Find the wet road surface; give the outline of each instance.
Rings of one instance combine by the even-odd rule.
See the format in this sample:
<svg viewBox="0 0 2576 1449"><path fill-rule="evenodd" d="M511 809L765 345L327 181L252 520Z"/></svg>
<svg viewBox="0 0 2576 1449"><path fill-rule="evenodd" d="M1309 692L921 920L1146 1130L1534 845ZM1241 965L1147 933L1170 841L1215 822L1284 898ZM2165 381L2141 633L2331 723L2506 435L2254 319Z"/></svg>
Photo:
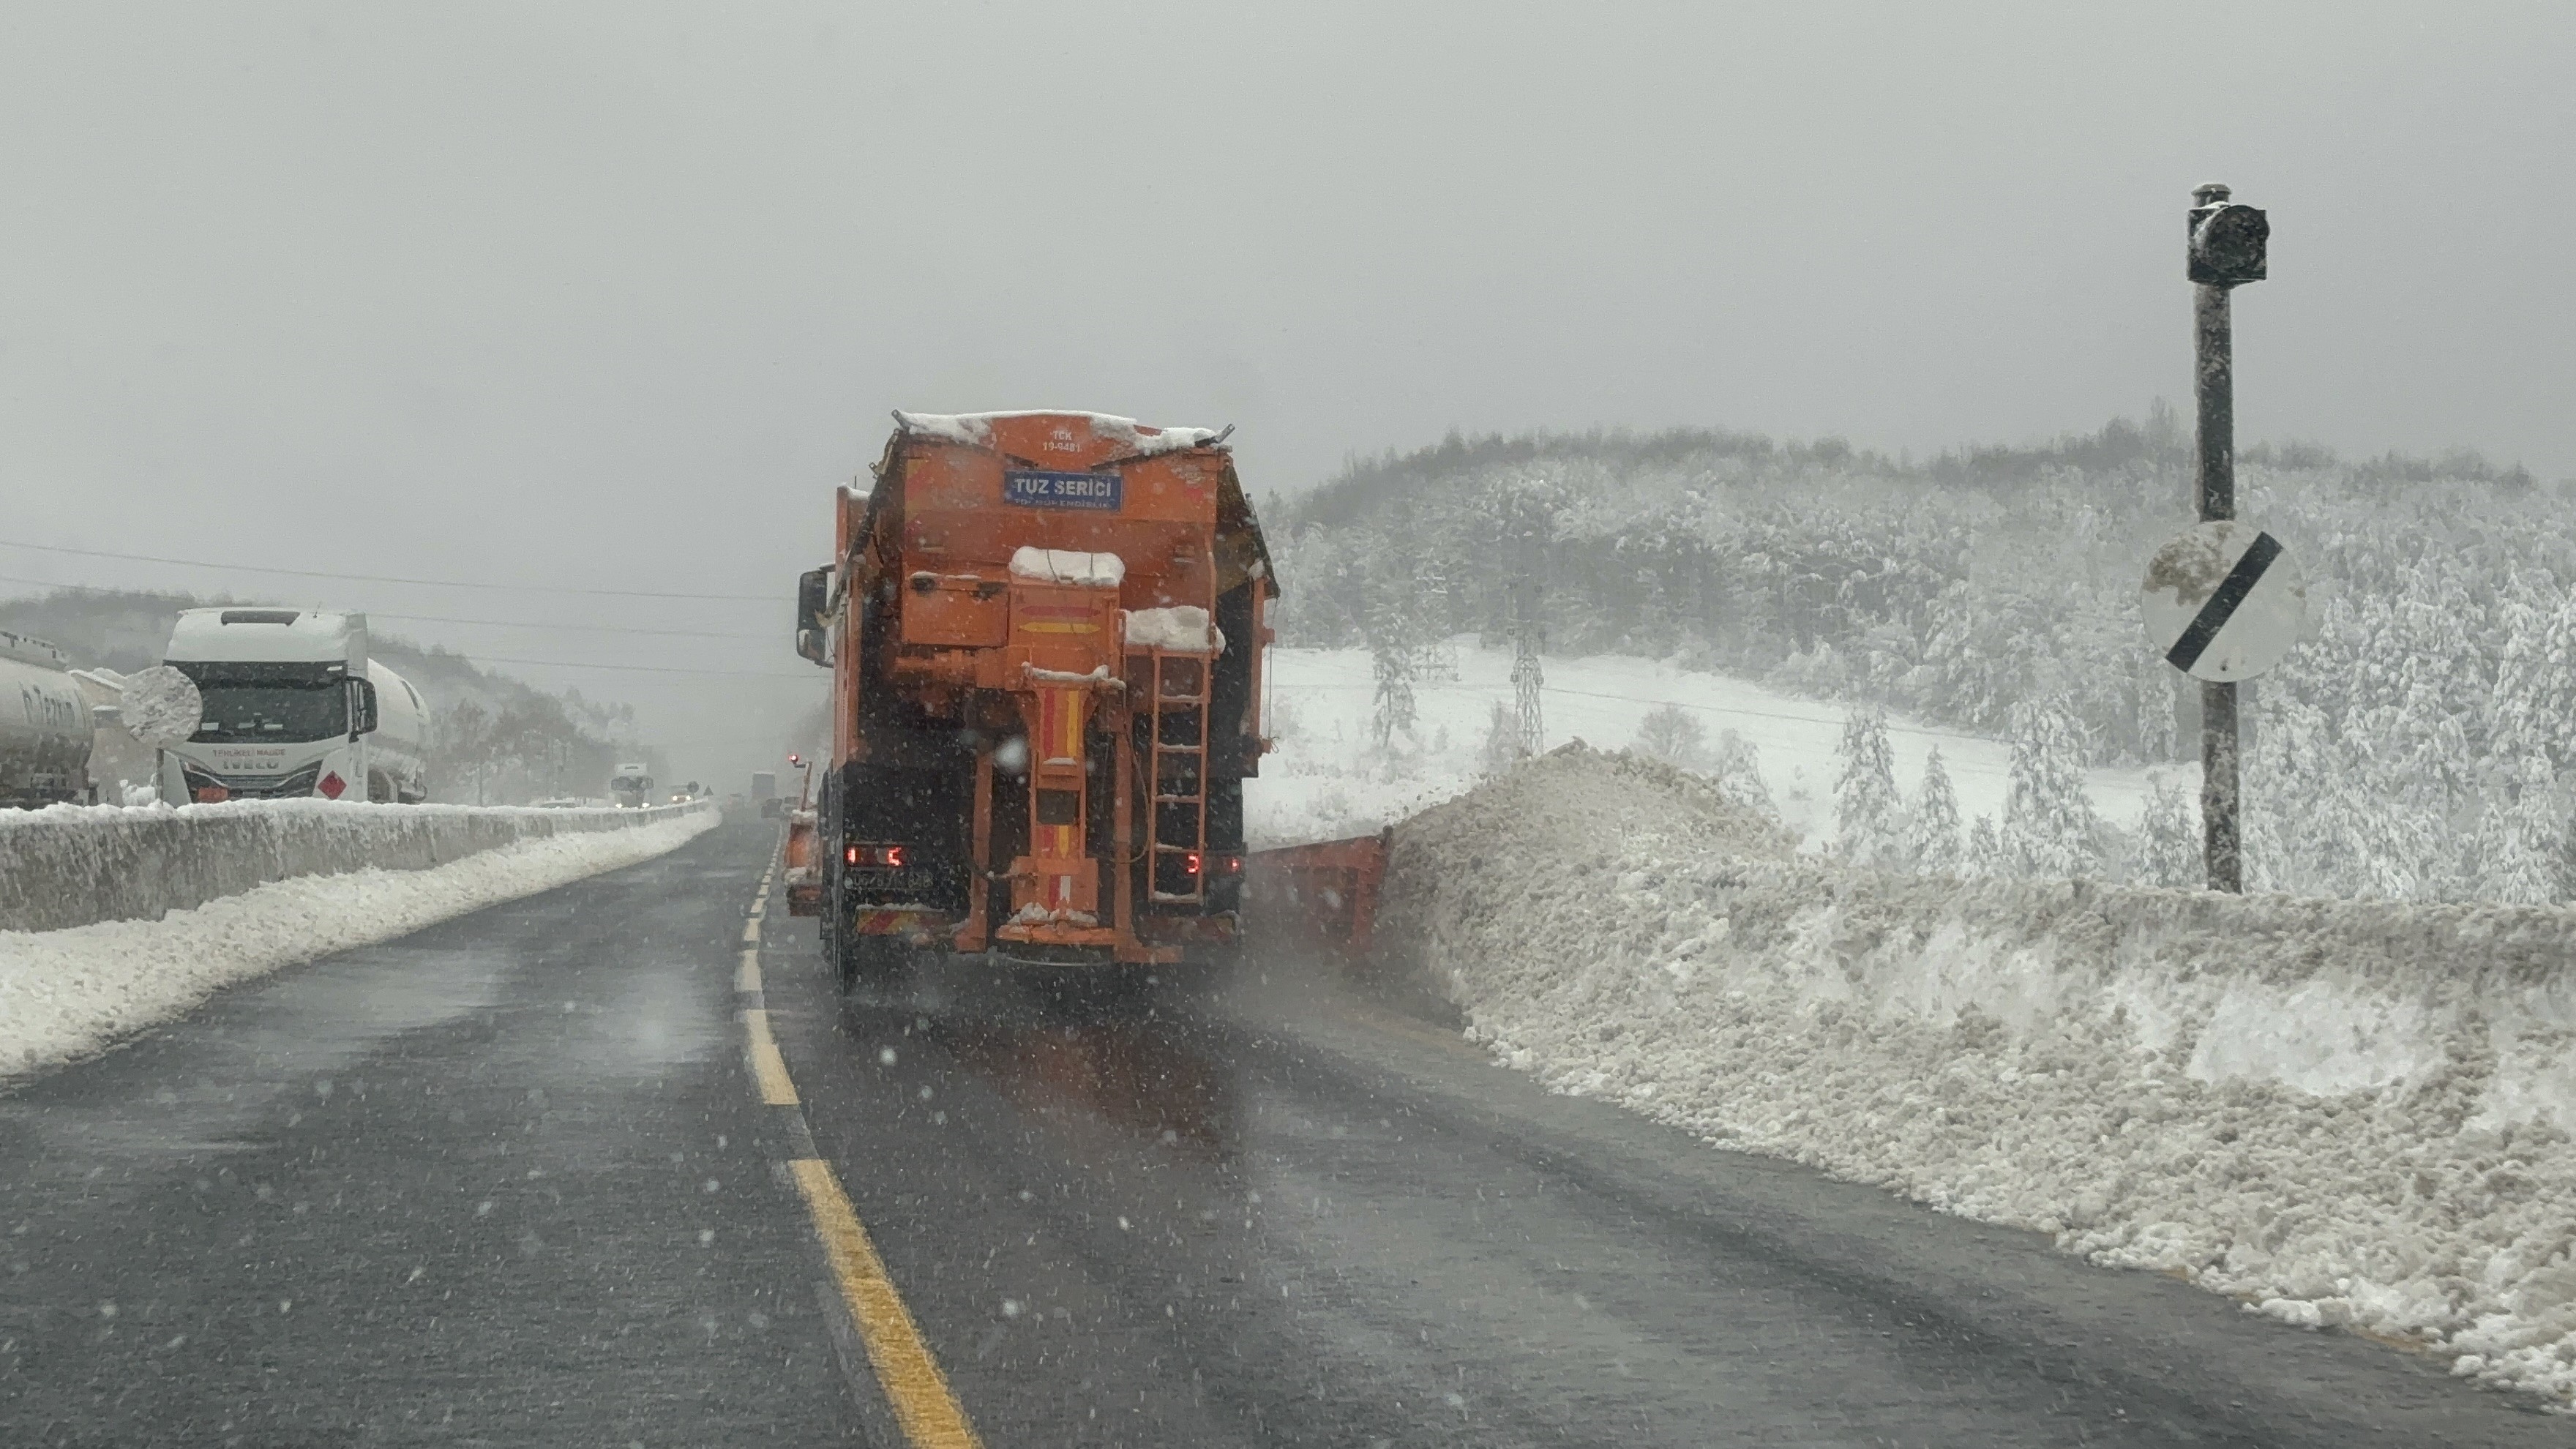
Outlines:
<svg viewBox="0 0 2576 1449"><path fill-rule="evenodd" d="M800 1106L764 1107L733 1011L743 919L772 836L731 824L663 859L229 992L183 1024L0 1097L0 1444L906 1444L788 1162L828 1163L946 1386L987 1445L2568 1445L2576 1427L2359 1339L2288 1329L2166 1278L2086 1269L2032 1236L1945 1218L1778 1163L1718 1153L1607 1106L1548 1096L1444 1034L1269 967L1226 994L1057 992L950 971L848 1003L831 989L807 921L764 923L758 999Z"/></svg>

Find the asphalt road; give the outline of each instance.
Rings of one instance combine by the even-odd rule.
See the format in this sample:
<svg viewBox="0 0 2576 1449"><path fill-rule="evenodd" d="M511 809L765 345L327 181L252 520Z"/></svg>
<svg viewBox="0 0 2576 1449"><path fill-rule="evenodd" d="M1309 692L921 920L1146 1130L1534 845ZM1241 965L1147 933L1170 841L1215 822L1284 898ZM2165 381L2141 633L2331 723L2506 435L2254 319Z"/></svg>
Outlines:
<svg viewBox="0 0 2576 1449"><path fill-rule="evenodd" d="M749 823L715 830L669 857L241 988L134 1044L0 1098L0 1444L792 1444L936 1442L929 1398L955 1406L986 1445L2576 1445L2576 1427L2358 1338L2284 1328L2167 1278L2087 1269L2027 1235L1945 1218L1785 1165L1719 1153L1602 1105L1550 1097L1435 1029L1371 1007L1275 962L1227 994L1058 992L949 972L858 1003L835 997L805 921L765 920L755 982L738 972L745 918L772 837ZM762 1010L779 1057L746 1056L741 1006ZM816 1193L845 1195L856 1222L835 1233Z"/></svg>

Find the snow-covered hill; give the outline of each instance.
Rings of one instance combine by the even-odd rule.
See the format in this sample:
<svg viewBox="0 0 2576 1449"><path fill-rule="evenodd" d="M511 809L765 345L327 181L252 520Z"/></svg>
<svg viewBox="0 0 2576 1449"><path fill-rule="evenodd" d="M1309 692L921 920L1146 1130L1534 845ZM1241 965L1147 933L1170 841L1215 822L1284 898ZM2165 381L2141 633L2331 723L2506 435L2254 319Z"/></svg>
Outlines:
<svg viewBox="0 0 2576 1449"><path fill-rule="evenodd" d="M1510 654L1463 636L1436 651L1447 677L1424 676L1414 682L1418 720L1409 738L1379 749L1372 728L1375 697L1370 653L1364 649L1275 649L1271 654L1270 710L1278 748L1247 788L1247 825L1256 846L1367 833L1469 788L1480 776L1492 708L1513 702ZM1651 712L1675 704L1702 722L1712 740L1731 730L1756 749L1764 781L1786 827L1810 850L1832 844L1832 791L1840 766L1835 749L1850 707L1789 696L1740 679L1638 657L1546 658L1543 713L1549 747L1577 738L1602 750L1628 747ZM2010 750L2005 742L1891 716L1888 729L1901 787L1914 791L1930 750L1940 749L1964 818L2004 816ZM2135 825L2145 809L2150 773L2143 769L2094 769L2087 774L2096 811L2115 824ZM2183 765L2158 772L2188 792L2197 792L2197 768Z"/></svg>

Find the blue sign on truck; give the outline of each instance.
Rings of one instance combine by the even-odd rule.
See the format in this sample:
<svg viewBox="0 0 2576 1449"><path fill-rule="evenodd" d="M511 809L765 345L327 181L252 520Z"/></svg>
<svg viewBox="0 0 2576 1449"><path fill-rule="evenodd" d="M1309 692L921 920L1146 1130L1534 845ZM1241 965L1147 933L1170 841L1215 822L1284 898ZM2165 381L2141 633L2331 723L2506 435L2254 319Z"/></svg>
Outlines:
<svg viewBox="0 0 2576 1449"><path fill-rule="evenodd" d="M1115 472L1066 472L1027 470L1005 470L1003 501L1022 506L1118 511L1123 503L1123 476Z"/></svg>

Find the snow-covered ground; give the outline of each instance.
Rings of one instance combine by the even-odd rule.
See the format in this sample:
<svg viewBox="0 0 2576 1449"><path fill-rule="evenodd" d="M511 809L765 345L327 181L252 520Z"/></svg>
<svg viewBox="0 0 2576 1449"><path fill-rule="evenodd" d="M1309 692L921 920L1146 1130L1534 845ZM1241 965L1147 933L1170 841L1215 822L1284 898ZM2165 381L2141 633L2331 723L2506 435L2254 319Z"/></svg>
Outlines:
<svg viewBox="0 0 2576 1449"><path fill-rule="evenodd" d="M1729 1148L1791 1158L1968 1216L2035 1229L2099 1263L2170 1271L2290 1323L2347 1325L2438 1354L2459 1373L2576 1403L2576 908L2408 905L1878 874L1802 855L1703 780L1644 761L1571 750L1528 763L1400 826L1378 921L1381 951L1459 1003L1473 1038L1562 1091L1612 1100Z"/></svg>
<svg viewBox="0 0 2576 1449"><path fill-rule="evenodd" d="M1479 647L1471 635L1442 646L1451 677L1421 677L1415 684L1418 720L1412 741L1388 752L1374 748L1372 665L1366 649L1276 649L1269 655L1271 731L1279 746L1247 788L1247 829L1254 845L1267 845L1369 833L1473 785L1493 703L1513 702L1510 651ZM1549 747L1577 737L1602 750L1626 748L1646 715L1664 704L1680 705L1701 720L1712 742L1731 729L1756 748L1766 784L1786 826L1811 850L1831 844L1832 790L1840 766L1836 750L1847 707L1784 695L1745 681L1641 657L1546 658L1543 718ZM1999 741L1891 716L1889 730L1900 786L1910 795L1917 787L1928 750L1939 747L1965 822L1983 813L2001 821L2008 785L2009 746ZM2110 821L2133 827L2146 809L2148 771L2101 769L2088 775L2095 809ZM2178 766L2162 772L2189 793L2198 791L2196 766Z"/></svg>
<svg viewBox="0 0 2576 1449"><path fill-rule="evenodd" d="M143 1027L182 1014L216 991L295 963L398 937L446 919L666 853L719 822L715 811L705 810L635 827L537 838L486 850L432 869L374 869L277 881L152 920L119 920L49 931L0 932L0 1077L79 1057Z"/></svg>

